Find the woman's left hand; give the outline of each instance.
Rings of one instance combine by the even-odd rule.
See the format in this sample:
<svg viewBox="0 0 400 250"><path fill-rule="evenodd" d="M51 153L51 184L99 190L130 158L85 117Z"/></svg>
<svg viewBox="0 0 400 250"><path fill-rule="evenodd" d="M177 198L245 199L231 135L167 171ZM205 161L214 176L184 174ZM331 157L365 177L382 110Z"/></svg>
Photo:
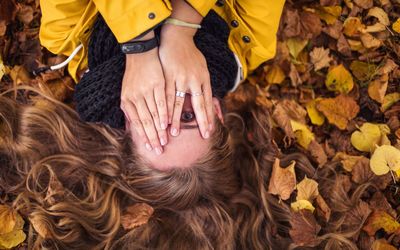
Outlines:
<svg viewBox="0 0 400 250"><path fill-rule="evenodd" d="M193 37L196 31L191 28L183 27L172 25L164 25L161 32L161 42L159 50L159 56L163 69L165 80L169 122L171 124L171 134L176 137L179 133L181 116L184 98L176 96L176 91L186 92L191 95L191 99L193 108L199 128L203 138L208 138L212 129L211 127L213 117L212 110L212 93L209 73L204 55L197 48L194 42Z"/></svg>

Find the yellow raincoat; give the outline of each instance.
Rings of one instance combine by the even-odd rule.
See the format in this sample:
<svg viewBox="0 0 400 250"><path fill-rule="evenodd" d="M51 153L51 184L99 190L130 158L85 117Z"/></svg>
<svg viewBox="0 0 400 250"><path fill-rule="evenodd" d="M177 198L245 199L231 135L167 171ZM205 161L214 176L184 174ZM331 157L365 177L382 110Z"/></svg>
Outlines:
<svg viewBox="0 0 400 250"><path fill-rule="evenodd" d="M61 54L69 56L80 43L83 47L68 65L68 69L72 77L77 81L77 73L87 67L87 47L91 28L96 18L97 13L101 13L110 28L120 43L128 41L148 30L170 16L172 8L169 0L40 0L42 19L40 30L40 38L41 44L54 54ZM204 17L212 8L229 24L231 31L228 43L231 50L238 56L243 68L243 78L262 63L274 57L276 48L276 34L285 0L185 0Z"/></svg>

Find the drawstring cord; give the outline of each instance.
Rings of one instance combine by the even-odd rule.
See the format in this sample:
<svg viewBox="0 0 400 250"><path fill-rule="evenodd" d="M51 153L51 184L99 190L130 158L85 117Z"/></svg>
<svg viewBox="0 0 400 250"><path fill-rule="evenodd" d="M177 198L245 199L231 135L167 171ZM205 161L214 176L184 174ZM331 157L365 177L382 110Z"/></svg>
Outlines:
<svg viewBox="0 0 400 250"><path fill-rule="evenodd" d="M81 43L80 45L76 47L69 57L64 61L59 64L51 66L39 67L41 68L36 69L32 72L35 76L39 75L39 74L49 70L52 71L60 69L66 66L76 55L82 48L83 46Z"/></svg>

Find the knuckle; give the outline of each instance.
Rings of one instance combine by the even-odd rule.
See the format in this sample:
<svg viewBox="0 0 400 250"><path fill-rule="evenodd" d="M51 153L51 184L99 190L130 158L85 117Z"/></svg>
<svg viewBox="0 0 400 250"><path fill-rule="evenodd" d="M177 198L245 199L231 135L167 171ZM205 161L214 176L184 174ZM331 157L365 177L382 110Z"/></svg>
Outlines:
<svg viewBox="0 0 400 250"><path fill-rule="evenodd" d="M179 107L183 106L183 101L178 99L175 101L175 105L174 103L175 107L181 108Z"/></svg>
<svg viewBox="0 0 400 250"><path fill-rule="evenodd" d="M152 120L150 119L143 119L142 122L143 126L147 128L151 126L152 124Z"/></svg>
<svg viewBox="0 0 400 250"><path fill-rule="evenodd" d="M160 108L164 108L165 106L165 101L163 100L159 100L156 102L158 107Z"/></svg>
<svg viewBox="0 0 400 250"><path fill-rule="evenodd" d="M140 120L136 119L133 119L131 123L131 125L135 128L140 128L141 124Z"/></svg>
<svg viewBox="0 0 400 250"><path fill-rule="evenodd" d="M158 117L158 112L156 111L152 111L151 114L153 118L157 119L159 116Z"/></svg>

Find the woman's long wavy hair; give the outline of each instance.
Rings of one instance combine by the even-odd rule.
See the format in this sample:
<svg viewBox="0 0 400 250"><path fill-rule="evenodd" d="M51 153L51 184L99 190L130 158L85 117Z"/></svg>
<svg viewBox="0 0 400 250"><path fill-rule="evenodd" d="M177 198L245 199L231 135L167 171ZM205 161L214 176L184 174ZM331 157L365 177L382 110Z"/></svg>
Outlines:
<svg viewBox="0 0 400 250"><path fill-rule="evenodd" d="M128 132L112 129L105 125L81 122L73 109L49 97L35 105L25 105L5 96L0 96L0 192L6 193L13 201L14 207L30 221L35 228L30 227L28 247L35 249L227 249L287 249L291 243L288 233L290 225L290 208L266 192L274 158L281 156L271 139L271 123L264 102L264 92L252 84L244 84L233 94L229 94L224 101L226 110L223 124L219 123L212 137L212 147L206 157L189 168L177 169L166 172L157 171L145 165L137 154ZM127 231L121 227L121 218L127 207L140 203L146 203L153 207L154 211L147 223ZM311 177L315 176L315 170L305 157L293 155L280 160L284 165L296 157L299 170Z"/></svg>

